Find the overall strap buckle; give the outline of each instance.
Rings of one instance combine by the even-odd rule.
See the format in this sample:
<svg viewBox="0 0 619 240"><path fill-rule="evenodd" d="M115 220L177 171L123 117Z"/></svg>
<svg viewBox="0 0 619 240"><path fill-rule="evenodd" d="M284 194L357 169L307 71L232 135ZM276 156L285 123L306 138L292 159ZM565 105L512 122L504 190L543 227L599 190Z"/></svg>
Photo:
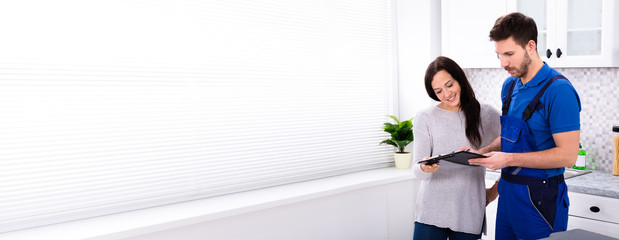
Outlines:
<svg viewBox="0 0 619 240"><path fill-rule="evenodd" d="M555 80L560 79L564 79L568 80L562 75L556 75L546 83L533 99L531 101L523 112L522 117L522 119L526 122L531 117L534 112L542 108L542 104L540 104L539 100L545 92L546 90Z"/></svg>
<svg viewBox="0 0 619 240"><path fill-rule="evenodd" d="M542 108L542 106L539 101L539 100L543 95L548 87L557 79L568 79L562 75L556 75L547 82L531 101L523 112L522 119L526 122L532 115L536 111ZM502 111L502 115L507 115L510 107L512 98L511 96L513 92L514 88L516 84L515 80L510 83L510 85L508 88L506 96L503 100Z"/></svg>

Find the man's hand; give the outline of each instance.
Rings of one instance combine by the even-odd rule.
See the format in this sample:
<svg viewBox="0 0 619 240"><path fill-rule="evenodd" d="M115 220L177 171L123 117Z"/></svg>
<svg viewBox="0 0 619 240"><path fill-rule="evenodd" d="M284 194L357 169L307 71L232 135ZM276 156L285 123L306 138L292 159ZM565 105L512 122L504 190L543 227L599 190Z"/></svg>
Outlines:
<svg viewBox="0 0 619 240"><path fill-rule="evenodd" d="M468 160L469 164L476 165L480 165L494 171L495 170L510 166L509 163L509 155L508 153L498 152L490 152L483 155L487 156L487 158L472 158Z"/></svg>
<svg viewBox="0 0 619 240"><path fill-rule="evenodd" d="M500 147L501 139L499 135L493 142L486 146L478 149L477 150L475 153L484 154L494 151L500 151L501 149L501 145Z"/></svg>

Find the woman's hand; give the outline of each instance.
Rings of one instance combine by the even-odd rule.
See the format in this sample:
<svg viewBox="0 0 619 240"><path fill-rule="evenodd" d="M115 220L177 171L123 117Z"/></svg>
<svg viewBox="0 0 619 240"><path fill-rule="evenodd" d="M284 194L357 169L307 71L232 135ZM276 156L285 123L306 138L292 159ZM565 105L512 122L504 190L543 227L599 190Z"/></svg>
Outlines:
<svg viewBox="0 0 619 240"><path fill-rule="evenodd" d="M486 189L486 206L496 199L498 197L498 193L497 189L498 181L490 188Z"/></svg>
<svg viewBox="0 0 619 240"><path fill-rule="evenodd" d="M440 167L441 166L437 163L435 163L431 165L427 165L422 163L420 166L422 170L423 171L427 173L433 173L437 171ZM423 160L429 159L429 157L425 157Z"/></svg>

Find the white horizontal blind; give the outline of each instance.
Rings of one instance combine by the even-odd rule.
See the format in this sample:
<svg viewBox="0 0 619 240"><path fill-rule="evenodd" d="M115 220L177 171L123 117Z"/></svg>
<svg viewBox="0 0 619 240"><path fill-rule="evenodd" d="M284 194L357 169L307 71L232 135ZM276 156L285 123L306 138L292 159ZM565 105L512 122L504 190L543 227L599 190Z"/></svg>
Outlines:
<svg viewBox="0 0 619 240"><path fill-rule="evenodd" d="M298 1L276 0L228 0L222 1L182 0L100 0L82 1L9 0L0 2L0 168L0 232L111 213L283 184L390 165L393 148L377 144L387 136L380 129L393 109L392 1L360 0Z"/></svg>

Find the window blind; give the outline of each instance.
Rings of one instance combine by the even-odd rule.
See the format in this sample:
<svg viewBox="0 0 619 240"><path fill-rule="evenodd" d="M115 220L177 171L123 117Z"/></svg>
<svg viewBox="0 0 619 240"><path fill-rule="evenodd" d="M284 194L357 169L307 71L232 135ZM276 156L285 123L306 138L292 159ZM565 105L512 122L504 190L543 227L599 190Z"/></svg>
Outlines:
<svg viewBox="0 0 619 240"><path fill-rule="evenodd" d="M381 125L394 110L394 58L392 2L371 0L299 1L271 0L171 0L145 1L133 0L49 1L0 1L0 121L0 232L8 231L189 200L390 166L393 148L377 144L386 137Z"/></svg>

